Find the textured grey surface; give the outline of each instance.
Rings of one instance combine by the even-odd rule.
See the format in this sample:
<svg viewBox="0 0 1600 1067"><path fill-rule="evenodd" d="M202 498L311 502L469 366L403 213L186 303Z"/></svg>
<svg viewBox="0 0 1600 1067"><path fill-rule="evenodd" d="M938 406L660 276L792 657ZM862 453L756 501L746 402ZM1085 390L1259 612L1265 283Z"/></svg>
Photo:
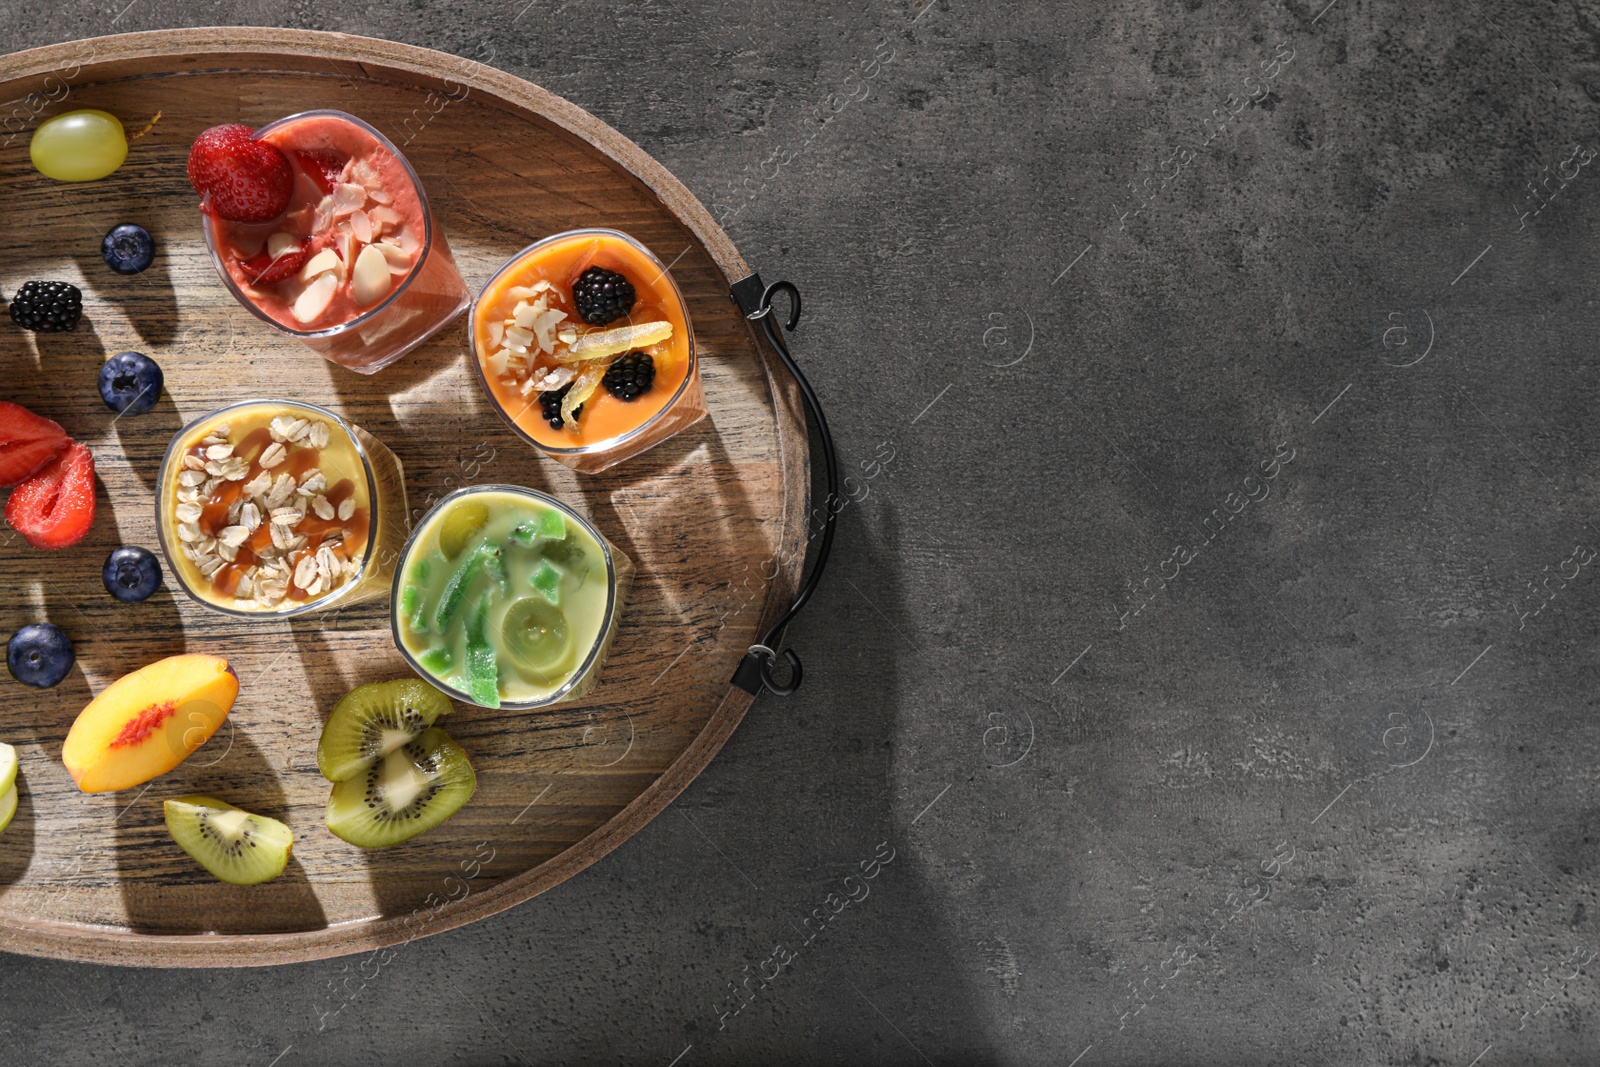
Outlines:
<svg viewBox="0 0 1600 1067"><path fill-rule="evenodd" d="M0 961L0 1063L865 1063L1550 1064L1600 1061L1595 979L1597 675L1596 465L1593 277L1600 174L1577 163L1600 146L1600 6L1505 0L992 4L693 3L534 2L514 28L503 5L116 2L5 9L0 25L15 48L123 29L244 22L349 30L480 56L569 98L636 139L717 210L752 263L802 286L810 315L797 342L867 497L845 508L833 573L792 640L809 667L799 696L762 699L721 756L673 808L605 861L544 897L469 928L416 943L369 980L344 960L256 972L134 972L7 957ZM723 998L782 943L886 840L896 857L740 1014Z"/></svg>

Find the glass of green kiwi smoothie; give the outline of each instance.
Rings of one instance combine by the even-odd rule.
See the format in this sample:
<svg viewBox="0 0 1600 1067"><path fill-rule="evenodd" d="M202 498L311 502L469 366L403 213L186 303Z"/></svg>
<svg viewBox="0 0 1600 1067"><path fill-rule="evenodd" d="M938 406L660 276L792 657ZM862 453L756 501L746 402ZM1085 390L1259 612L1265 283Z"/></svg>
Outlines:
<svg viewBox="0 0 1600 1067"><path fill-rule="evenodd" d="M401 554L393 586L392 628L396 646L418 674L456 699L488 708L535 709L582 697L596 685L632 581L635 566L586 519L554 497L515 485L462 487L439 501L416 525Z"/></svg>

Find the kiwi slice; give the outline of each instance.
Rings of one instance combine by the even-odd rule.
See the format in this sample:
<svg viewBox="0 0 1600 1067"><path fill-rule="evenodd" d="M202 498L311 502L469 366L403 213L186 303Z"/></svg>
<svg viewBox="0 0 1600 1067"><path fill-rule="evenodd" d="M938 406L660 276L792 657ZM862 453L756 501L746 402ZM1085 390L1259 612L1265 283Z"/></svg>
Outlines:
<svg viewBox="0 0 1600 1067"><path fill-rule="evenodd" d="M456 813L472 797L477 781L467 755L442 729L434 727L387 755L360 774L337 783L327 804L326 821L330 831L352 845L372 849L394 846L439 825Z"/></svg>
<svg viewBox="0 0 1600 1067"><path fill-rule="evenodd" d="M405 679L360 686L344 696L336 706L323 729L317 752L318 768L328 781L339 782L357 775L375 762L414 739L452 708L450 700L432 686L415 679Z"/></svg>
<svg viewBox="0 0 1600 1067"><path fill-rule="evenodd" d="M521 598L508 608L501 622L502 646L507 663L527 680L534 682L548 682L566 671L571 665L574 642L564 614L541 595Z"/></svg>
<svg viewBox="0 0 1600 1067"><path fill-rule="evenodd" d="M478 532L488 523L489 509L487 504L474 501L463 501L454 505L441 521L438 540L440 550L447 559L455 559Z"/></svg>
<svg viewBox="0 0 1600 1067"><path fill-rule="evenodd" d="M283 822L247 812L221 801L206 796L188 796L164 802L165 821L171 837L186 853L209 872L226 883L242 886L255 885L277 877L285 869L293 843L293 833Z"/></svg>
<svg viewBox="0 0 1600 1067"><path fill-rule="evenodd" d="M0 832L4 831L9 825L16 812L18 804L18 793L14 783L4 794L0 794Z"/></svg>

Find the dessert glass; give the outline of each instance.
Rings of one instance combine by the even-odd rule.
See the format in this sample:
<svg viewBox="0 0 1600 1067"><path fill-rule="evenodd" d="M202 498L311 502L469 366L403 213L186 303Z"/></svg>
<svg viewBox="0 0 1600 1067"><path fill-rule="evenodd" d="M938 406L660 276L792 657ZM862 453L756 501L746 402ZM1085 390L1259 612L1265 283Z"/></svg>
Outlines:
<svg viewBox="0 0 1600 1067"><path fill-rule="evenodd" d="M282 618L366 601L386 593L406 531L407 503L401 462L382 442L330 411L302 401L254 398L221 408L190 423L171 440L157 480L157 530L168 568L186 594L210 609L241 618Z"/></svg>
<svg viewBox="0 0 1600 1067"><path fill-rule="evenodd" d="M412 529L394 574L391 608L393 644L418 675L454 699L484 707L496 706L473 697L459 656L439 669L426 665L455 639L430 623L416 624L413 619L437 613L447 572L464 566L477 546L503 545L502 572L506 590L496 597L487 577L475 588L482 588L483 613L478 624L495 650L497 707L512 710L533 710L579 698L594 689L612 643L636 571L631 560L604 537L587 519L555 497L522 487L496 484L460 488L438 501ZM527 662L508 646L506 623L521 603L539 600L537 583L530 588L526 573L546 557L541 539L519 549L504 541L500 526L545 512L558 512L565 529L555 543L571 542L586 569L575 583L567 582L560 612L563 624L571 623L570 650L552 670L517 676ZM441 551L441 535L452 512L462 504L486 506L487 518L466 540L456 539L456 554L447 559ZM581 624L574 603L587 591L588 598ZM419 597L406 590L432 581L434 594L418 588ZM514 551L525 556L522 567L508 556ZM461 613L474 611L473 605L462 599ZM431 564L419 574L417 563Z"/></svg>
<svg viewBox="0 0 1600 1067"><path fill-rule="evenodd" d="M455 264L443 229L431 209L423 186L407 160L385 136L361 119L333 109L298 113L260 128L254 136L284 150L296 175L289 209L273 222L246 225L205 214L203 227L207 247L220 278L235 298L261 320L304 343L330 361L359 373L373 374L396 361L451 322L470 303L470 295ZM326 247L340 253L338 289L322 314L305 323L296 319L292 291L300 278L264 286L253 285L242 261L258 254L275 234L313 238L312 254ZM363 161L377 186L356 210L330 219L331 230L319 225L319 205L327 195L310 170L309 155L321 152ZM390 252L391 284L386 296L367 307L353 299L352 275L362 248L390 243L404 255ZM361 232L371 232L377 215L398 217L388 241L374 234L369 243L350 233L353 213L369 219ZM336 188L362 189L360 183L340 182Z"/></svg>
<svg viewBox="0 0 1600 1067"><path fill-rule="evenodd" d="M495 409L522 438L556 461L583 473L597 473L648 449L704 418L707 412L690 317L680 290L666 267L644 245L618 230L591 228L563 232L534 243L510 258L487 282L474 303L469 319L476 370ZM538 378L556 365L548 355L510 355L508 365L504 321L533 286L550 283L544 294L532 294L529 300L552 299L552 308L567 312L556 330L595 332L576 318L570 289L579 272L592 265L624 274L636 289L639 297L628 316L603 328L663 320L673 324L670 338L638 349L652 354L657 369L652 388L632 401L623 402L600 387L585 403L576 428L553 428L541 409Z"/></svg>

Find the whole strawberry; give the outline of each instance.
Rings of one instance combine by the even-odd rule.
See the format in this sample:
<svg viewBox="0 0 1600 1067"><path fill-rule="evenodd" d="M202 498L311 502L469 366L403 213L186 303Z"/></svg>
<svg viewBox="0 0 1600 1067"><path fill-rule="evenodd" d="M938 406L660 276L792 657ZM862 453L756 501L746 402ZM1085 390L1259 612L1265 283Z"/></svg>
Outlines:
<svg viewBox="0 0 1600 1067"><path fill-rule="evenodd" d="M253 223L270 221L287 210L295 177L286 155L275 146L253 139L254 130L241 124L225 124L206 129L193 143L187 165L188 178L201 199L201 210L234 222Z"/></svg>

